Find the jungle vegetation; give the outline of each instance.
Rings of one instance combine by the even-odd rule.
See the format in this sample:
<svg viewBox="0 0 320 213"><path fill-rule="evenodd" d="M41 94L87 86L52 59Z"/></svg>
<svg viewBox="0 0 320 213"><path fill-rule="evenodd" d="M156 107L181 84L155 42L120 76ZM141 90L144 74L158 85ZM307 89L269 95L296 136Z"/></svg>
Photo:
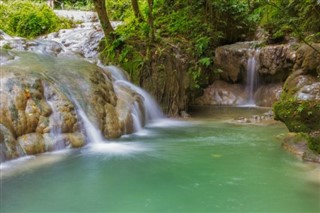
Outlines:
<svg viewBox="0 0 320 213"><path fill-rule="evenodd" d="M102 46L104 61L119 64L130 72L135 82L139 84L139 74L142 69L148 69L148 64L152 63L152 56L156 51L164 52L167 46L175 46L181 49L191 60L190 73L194 81L194 86L199 88L208 76L220 71L214 67L213 60L215 47L240 41L256 39L256 33L258 29L264 35L266 43L280 43L295 39L308 43L320 41L320 0L184 0L120 0L116 1L110 0L55 0L55 9L71 9L94 10L98 11L106 38ZM70 27L71 23L57 17L46 4L46 0L20 0L10 1L6 0L0 2L0 29L11 35L16 35L30 38L64 28ZM123 20L123 25L114 30L110 24L110 20Z"/></svg>

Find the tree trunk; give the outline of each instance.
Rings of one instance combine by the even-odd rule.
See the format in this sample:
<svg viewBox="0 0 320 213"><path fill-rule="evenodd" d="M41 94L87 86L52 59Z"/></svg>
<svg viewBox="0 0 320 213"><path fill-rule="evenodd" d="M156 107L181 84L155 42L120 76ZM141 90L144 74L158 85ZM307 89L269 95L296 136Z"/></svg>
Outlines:
<svg viewBox="0 0 320 213"><path fill-rule="evenodd" d="M142 22L143 20L143 18L140 12L139 7L138 0L131 0L132 6L134 13L135 17L137 18L139 22Z"/></svg>
<svg viewBox="0 0 320 213"><path fill-rule="evenodd" d="M148 24L150 28L150 34L149 32L150 41L153 42L155 37L154 23L153 16L153 0L148 0L149 11L148 18Z"/></svg>
<svg viewBox="0 0 320 213"><path fill-rule="evenodd" d="M103 31L106 37L112 38L112 32L114 31L113 27L112 27L107 13L105 4L105 0L93 0L94 5L100 21Z"/></svg>

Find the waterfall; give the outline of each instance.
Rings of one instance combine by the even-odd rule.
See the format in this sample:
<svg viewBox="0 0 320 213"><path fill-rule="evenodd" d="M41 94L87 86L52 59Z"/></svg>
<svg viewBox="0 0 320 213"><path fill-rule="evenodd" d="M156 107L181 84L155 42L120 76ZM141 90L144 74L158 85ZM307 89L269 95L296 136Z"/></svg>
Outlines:
<svg viewBox="0 0 320 213"><path fill-rule="evenodd" d="M118 80L114 83L118 85L122 85L126 86L140 94L144 99L143 103L146 111L146 117L145 115L146 121L146 123L154 121L160 119L164 118L164 116L159 106L156 102L146 91L139 87L135 85L130 82L122 80Z"/></svg>
<svg viewBox="0 0 320 213"><path fill-rule="evenodd" d="M132 115L133 120L134 130L137 132L141 130L142 128L142 123L143 125L141 118L142 118L142 114L140 109L138 103L135 101L133 106L131 115Z"/></svg>
<svg viewBox="0 0 320 213"><path fill-rule="evenodd" d="M116 66L111 65L107 66L103 65L99 60L97 64L97 65L103 69L104 70L110 73L111 73L112 76L114 80L120 80L129 81L126 74L125 73L122 69Z"/></svg>
<svg viewBox="0 0 320 213"><path fill-rule="evenodd" d="M62 132L61 125L62 122L58 111L54 105L52 99L55 97L50 97L46 91L45 93L45 98L47 103L48 103L52 110L52 115L49 122L50 122L52 127L50 131L50 137L55 139L54 140L58 142L54 144L53 150L59 150L65 148L64 142L59 140L59 137ZM48 86L44 84L44 88L46 89L47 87Z"/></svg>
<svg viewBox="0 0 320 213"><path fill-rule="evenodd" d="M114 83L117 85L121 85L129 88L139 94L143 97L143 101L145 112L145 121L140 120L143 116L142 117L142 113L137 102L135 101L131 109L131 114L133 122L134 130L139 132L142 128L143 124L148 123L164 118L164 115L162 111L157 103L146 91L130 82L124 70L116 66L111 65L107 66L103 65L99 60L97 64L97 65L107 72L111 73L112 77L115 81Z"/></svg>
<svg viewBox="0 0 320 213"><path fill-rule="evenodd" d="M248 96L246 105L250 105L255 106L254 94L256 89L257 89L258 83L258 74L257 72L259 64L258 65L259 60L258 59L260 51L258 50L254 50L252 54L248 59L247 64L247 76L246 89Z"/></svg>

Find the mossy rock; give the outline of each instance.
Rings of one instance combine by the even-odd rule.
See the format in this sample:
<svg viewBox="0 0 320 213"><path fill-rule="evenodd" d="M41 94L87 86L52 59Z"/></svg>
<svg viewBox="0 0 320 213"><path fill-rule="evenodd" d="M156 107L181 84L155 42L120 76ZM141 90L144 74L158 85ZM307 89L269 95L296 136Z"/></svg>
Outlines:
<svg viewBox="0 0 320 213"><path fill-rule="evenodd" d="M308 145L310 149L316 151L318 153L320 153L320 131L316 131L309 134L309 136Z"/></svg>
<svg viewBox="0 0 320 213"><path fill-rule="evenodd" d="M320 124L319 120L320 114L320 101L305 101L290 99L282 99L274 104L274 107L273 107L275 115L275 119L284 122L289 130L289 131L294 132L305 132L307 133L318 130L320 129Z"/></svg>

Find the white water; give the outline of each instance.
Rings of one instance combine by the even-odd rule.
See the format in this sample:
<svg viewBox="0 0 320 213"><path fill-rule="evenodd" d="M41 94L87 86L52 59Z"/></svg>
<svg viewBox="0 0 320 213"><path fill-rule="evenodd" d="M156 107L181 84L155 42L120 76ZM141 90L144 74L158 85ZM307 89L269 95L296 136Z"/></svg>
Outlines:
<svg viewBox="0 0 320 213"><path fill-rule="evenodd" d="M146 113L146 117L145 115L146 121L146 123L151 122L153 122L157 120L165 118L160 108L156 102L146 91L139 87L135 85L130 82L122 80L118 80L114 83L118 85L122 85L126 86L140 94L144 99L143 104L144 102L144 106Z"/></svg>
<svg viewBox="0 0 320 213"><path fill-rule="evenodd" d="M258 66L258 59L260 51L258 50L254 50L251 57L248 59L247 66L247 84L246 88L248 95L246 106L256 106L254 98L254 94L257 88L258 82L258 72L257 74Z"/></svg>
<svg viewBox="0 0 320 213"><path fill-rule="evenodd" d="M133 106L131 115L132 115L133 120L133 124L135 132L141 131L142 130L142 126L143 124L141 118L142 118L142 114L140 110L139 106L137 102L135 102Z"/></svg>
<svg viewBox="0 0 320 213"><path fill-rule="evenodd" d="M83 122L84 127L86 131L86 132L89 142L94 143L99 143L104 141L105 140L102 136L100 132L97 130L98 128L94 126L80 106L77 105L77 109L78 113L81 118Z"/></svg>
<svg viewBox="0 0 320 213"><path fill-rule="evenodd" d="M126 74L125 73L121 68L111 65L107 66L103 65L99 60L97 64L97 65L103 69L104 70L110 73L111 73L112 76L114 80L120 80L129 81Z"/></svg>
<svg viewBox="0 0 320 213"><path fill-rule="evenodd" d="M125 73L122 69L115 66L105 66L98 62L98 66L99 66L105 70L110 72L117 85L122 85L128 87L133 90L139 94L143 97L144 108L146 112L145 118L145 122L143 122L141 118L143 117L142 113L137 102L133 103L131 116L132 114L133 123L135 131L141 131L142 129L143 123L148 123L153 122L157 120L165 118L159 106L155 100L144 90L128 81L127 75Z"/></svg>
<svg viewBox="0 0 320 213"><path fill-rule="evenodd" d="M106 157L121 156L129 156L136 153L147 151L150 149L148 148L147 148L145 144L136 143L124 142L118 143L120 142L108 142L110 143L105 143L91 144L81 151L86 154L92 154L96 155L98 152L98 154L102 154ZM105 155L107 154L108 156Z"/></svg>
<svg viewBox="0 0 320 213"><path fill-rule="evenodd" d="M104 66L100 63L97 64L105 70L110 72L112 76L116 81L114 83L118 85L120 84L128 87L134 91L140 94L143 98L143 102L145 111L145 115L143 115L138 103L135 101L133 105L132 103L131 114L133 122L134 131L139 132L143 130L143 124L148 123L152 123L156 121L165 118L160 108L155 100L144 90L128 81L127 77L123 70L115 66ZM83 123L84 128L89 142L96 144L103 142L105 140L101 133L98 129L90 120L82 108L79 102L70 95L70 99L76 106L78 115L79 115ZM142 120L143 117L145 117L145 121Z"/></svg>
<svg viewBox="0 0 320 213"><path fill-rule="evenodd" d="M52 110L52 114L51 114L49 122L50 122L50 126L52 127L50 130L50 137L54 139L55 140L53 148L53 150L60 150L65 148L65 143L61 140L59 140L59 134L60 136L62 132L62 128L61 127L63 122L59 113L57 109L54 105L52 101L55 97L50 94L46 91L47 90L47 86L44 82L43 88L44 86L45 90L44 94L47 104L48 103Z"/></svg>

